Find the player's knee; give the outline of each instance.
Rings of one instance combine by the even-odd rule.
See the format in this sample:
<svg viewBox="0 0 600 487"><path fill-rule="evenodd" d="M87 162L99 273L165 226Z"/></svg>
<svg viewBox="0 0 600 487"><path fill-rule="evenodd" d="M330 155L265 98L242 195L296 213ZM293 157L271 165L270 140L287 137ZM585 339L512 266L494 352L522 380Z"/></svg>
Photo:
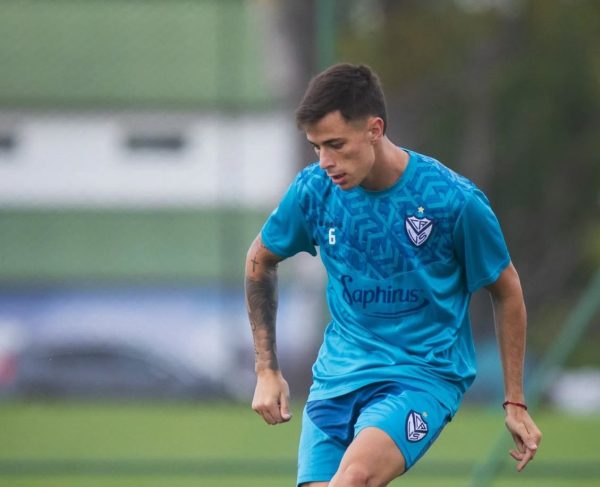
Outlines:
<svg viewBox="0 0 600 487"><path fill-rule="evenodd" d="M378 484L373 483L373 476L367 467L359 464L351 464L339 472L339 485L347 487L374 487Z"/></svg>

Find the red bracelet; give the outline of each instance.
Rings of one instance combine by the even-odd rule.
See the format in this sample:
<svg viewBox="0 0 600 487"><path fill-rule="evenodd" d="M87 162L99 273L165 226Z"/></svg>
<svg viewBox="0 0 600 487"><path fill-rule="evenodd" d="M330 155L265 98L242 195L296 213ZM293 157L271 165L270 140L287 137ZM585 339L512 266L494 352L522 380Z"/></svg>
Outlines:
<svg viewBox="0 0 600 487"><path fill-rule="evenodd" d="M502 405L503 409L506 409L506 406L509 405L517 406L526 410L528 409L527 405L522 403L509 401L505 401Z"/></svg>

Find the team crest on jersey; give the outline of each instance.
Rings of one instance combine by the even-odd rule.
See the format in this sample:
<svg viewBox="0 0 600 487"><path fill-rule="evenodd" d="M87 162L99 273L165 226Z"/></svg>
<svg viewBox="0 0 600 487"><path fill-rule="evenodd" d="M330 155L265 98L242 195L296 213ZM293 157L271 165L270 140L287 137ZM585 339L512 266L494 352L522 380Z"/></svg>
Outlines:
<svg viewBox="0 0 600 487"><path fill-rule="evenodd" d="M418 247L425 243L431 234L433 227L433 221L424 217L420 218L415 216L406 217L405 226L408 236L413 244Z"/></svg>
<svg viewBox="0 0 600 487"><path fill-rule="evenodd" d="M406 424L406 433L408 441L412 442L416 442L422 439L427 435L428 431L428 426L421 415L415 411L411 410L407 417Z"/></svg>

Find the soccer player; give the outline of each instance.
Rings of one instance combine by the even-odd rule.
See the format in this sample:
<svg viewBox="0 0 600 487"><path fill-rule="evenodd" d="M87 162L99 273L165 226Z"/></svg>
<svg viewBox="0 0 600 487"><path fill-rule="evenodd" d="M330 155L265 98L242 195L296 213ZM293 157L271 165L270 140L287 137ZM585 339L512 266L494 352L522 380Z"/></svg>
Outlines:
<svg viewBox="0 0 600 487"><path fill-rule="evenodd" d="M386 135L386 111L384 97L377 76L367 67L339 63L313 78L296 113L296 121L316 151L319 161L301 170L247 252L246 267L246 300L255 345L257 382L252 407L270 425L290 421L289 388L279 367L276 351L277 263L302 251L315 255L317 245L328 275L327 298L332 320L325 331L324 340L313 368L313 381L303 416L299 452L297 485L316 487L384 486L410 468L428 449L454 414L475 376L475 356L468 311L471 294L483 286L491 293L496 313L496 328L504 377L506 425L517 446L510 452L520 472L534 456L542 436L527 411L523 388L526 312L518 275L510 259L500 226L485 195L471 182L430 157L396 146Z"/></svg>

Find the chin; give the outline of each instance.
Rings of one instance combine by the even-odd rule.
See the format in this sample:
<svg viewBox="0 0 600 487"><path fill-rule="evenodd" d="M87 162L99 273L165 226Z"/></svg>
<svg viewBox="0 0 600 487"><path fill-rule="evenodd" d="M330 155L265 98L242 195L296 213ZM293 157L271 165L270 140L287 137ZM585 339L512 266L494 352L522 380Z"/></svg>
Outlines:
<svg viewBox="0 0 600 487"><path fill-rule="evenodd" d="M357 183L353 181L348 181L350 182L346 182L340 185L338 185L340 189L344 190L345 191L350 190L354 188L359 185Z"/></svg>

